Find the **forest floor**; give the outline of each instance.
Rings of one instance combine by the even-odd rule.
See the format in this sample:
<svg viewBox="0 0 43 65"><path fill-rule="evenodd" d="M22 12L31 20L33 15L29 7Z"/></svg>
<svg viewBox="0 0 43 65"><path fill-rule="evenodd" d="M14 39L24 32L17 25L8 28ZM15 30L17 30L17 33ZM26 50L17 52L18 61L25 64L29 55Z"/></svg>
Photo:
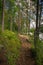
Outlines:
<svg viewBox="0 0 43 65"><path fill-rule="evenodd" d="M29 39L28 36L22 35L19 34L19 37L21 41L21 46L19 58L18 57L16 65L35 65L35 61L34 57L32 53L31 46L32 46L30 42L27 40ZM1 61L0 59L0 65L9 65L5 63L7 62L7 61L5 57L4 58L5 53L4 55L5 52L4 49L0 55L0 58L4 60L5 61Z"/></svg>
<svg viewBox="0 0 43 65"><path fill-rule="evenodd" d="M29 40L28 36L22 35L19 34L19 37L21 41L21 47L19 59L17 61L17 65L35 65L35 61L34 57L32 53L31 47L31 43L29 43L28 38Z"/></svg>

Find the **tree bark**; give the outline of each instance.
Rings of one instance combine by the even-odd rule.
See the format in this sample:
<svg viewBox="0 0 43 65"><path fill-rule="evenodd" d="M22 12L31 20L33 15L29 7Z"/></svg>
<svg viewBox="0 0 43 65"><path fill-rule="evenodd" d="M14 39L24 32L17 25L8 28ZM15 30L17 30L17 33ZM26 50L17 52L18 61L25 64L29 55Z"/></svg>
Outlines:
<svg viewBox="0 0 43 65"><path fill-rule="evenodd" d="M20 32L20 17L19 19L20 15L19 17L20 13L18 11L18 32Z"/></svg>
<svg viewBox="0 0 43 65"><path fill-rule="evenodd" d="M36 28L34 38L34 42L36 54L35 61L36 65L37 65L37 45L39 42L39 19L38 21L39 15L39 0L37 0L37 4L36 15Z"/></svg>
<svg viewBox="0 0 43 65"><path fill-rule="evenodd" d="M12 31L12 26L13 24L12 19L12 15L10 18L10 31Z"/></svg>
<svg viewBox="0 0 43 65"><path fill-rule="evenodd" d="M4 32L4 12L5 4L5 0L2 0L2 32Z"/></svg>
<svg viewBox="0 0 43 65"><path fill-rule="evenodd" d="M28 9L30 5L28 7L28 2L26 2L26 6L27 10L26 9L27 18L26 16L27 22L26 20L27 24L26 22L27 26L27 32L29 33L30 28L30 24L29 15Z"/></svg>

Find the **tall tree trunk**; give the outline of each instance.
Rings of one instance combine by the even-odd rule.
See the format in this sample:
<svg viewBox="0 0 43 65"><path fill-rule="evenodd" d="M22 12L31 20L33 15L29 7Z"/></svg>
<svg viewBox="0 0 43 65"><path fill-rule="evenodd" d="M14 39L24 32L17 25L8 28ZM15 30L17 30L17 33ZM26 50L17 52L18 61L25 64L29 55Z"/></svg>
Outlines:
<svg viewBox="0 0 43 65"><path fill-rule="evenodd" d="M20 32L20 11L19 0L17 1L18 3L18 9L19 7L18 14L18 22L17 20L18 26L18 32Z"/></svg>
<svg viewBox="0 0 43 65"><path fill-rule="evenodd" d="M12 19L12 15L10 18L10 31L12 31L12 26L13 24Z"/></svg>
<svg viewBox="0 0 43 65"><path fill-rule="evenodd" d="M42 9L42 5L40 5L40 9L38 10L40 10L39 19L39 28L40 30L41 19L41 15Z"/></svg>
<svg viewBox="0 0 43 65"><path fill-rule="evenodd" d="M34 39L35 43L35 47L36 47L36 43L38 39L36 38L39 38L39 20L38 22L39 14L39 0L37 0L37 4L36 15L36 26L35 35L35 39L34 37L35 41Z"/></svg>
<svg viewBox="0 0 43 65"><path fill-rule="evenodd" d="M30 0L29 1L29 7L30 5Z"/></svg>
<svg viewBox="0 0 43 65"><path fill-rule="evenodd" d="M2 32L4 32L4 12L5 4L5 0L2 0Z"/></svg>
<svg viewBox="0 0 43 65"><path fill-rule="evenodd" d="M26 20L27 24L27 31L29 34L30 27L30 23L29 16L28 7L29 9L28 2L26 2L26 6L27 10L26 9L27 18L26 16L27 22Z"/></svg>
<svg viewBox="0 0 43 65"><path fill-rule="evenodd" d="M39 42L39 19L38 21L39 15L39 0L37 0L37 7L36 12L37 10L36 15L36 27L34 40L35 47L36 55L35 59L36 65L37 65L37 52L38 48L37 50L37 45Z"/></svg>
<svg viewBox="0 0 43 65"><path fill-rule="evenodd" d="M39 28L38 24L39 24L38 18L39 8L39 0L37 0L37 7L36 12L37 10L36 15L36 28L34 38L35 48L36 50L36 45L39 38Z"/></svg>

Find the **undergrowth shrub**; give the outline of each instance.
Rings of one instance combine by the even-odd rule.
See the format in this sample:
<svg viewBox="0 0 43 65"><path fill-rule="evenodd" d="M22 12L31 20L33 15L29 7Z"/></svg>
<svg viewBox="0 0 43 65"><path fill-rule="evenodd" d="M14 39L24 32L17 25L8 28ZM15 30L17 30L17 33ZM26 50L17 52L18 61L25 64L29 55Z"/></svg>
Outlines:
<svg viewBox="0 0 43 65"><path fill-rule="evenodd" d="M37 50L37 55L36 59L37 61L37 65L43 65L43 41L40 41L40 39L38 44L37 42L37 46L35 47L37 47L36 52Z"/></svg>
<svg viewBox="0 0 43 65"><path fill-rule="evenodd" d="M5 55L7 59L8 64L11 65L16 65L15 62L16 64L16 60L19 56L19 52L21 47L21 43L19 39L17 34L13 32L7 30L5 31L4 32L0 34L0 45L3 45L6 51Z"/></svg>
<svg viewBox="0 0 43 65"><path fill-rule="evenodd" d="M34 41L34 34L33 36L29 35L29 40L32 45L31 47L33 56L35 56L37 64L36 62L36 65L43 65L43 40L38 40L38 42L36 44ZM37 41L37 40L36 39L36 41Z"/></svg>

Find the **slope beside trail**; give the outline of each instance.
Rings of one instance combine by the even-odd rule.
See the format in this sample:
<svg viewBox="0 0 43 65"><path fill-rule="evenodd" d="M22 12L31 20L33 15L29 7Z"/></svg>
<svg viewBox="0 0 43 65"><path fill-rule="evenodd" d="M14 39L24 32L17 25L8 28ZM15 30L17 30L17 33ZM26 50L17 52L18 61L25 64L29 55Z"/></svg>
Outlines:
<svg viewBox="0 0 43 65"><path fill-rule="evenodd" d="M31 46L31 45L28 41L28 36L22 35L19 34L19 37L21 41L21 47L19 59L17 61L17 65L35 65L35 61L33 57L32 58Z"/></svg>

